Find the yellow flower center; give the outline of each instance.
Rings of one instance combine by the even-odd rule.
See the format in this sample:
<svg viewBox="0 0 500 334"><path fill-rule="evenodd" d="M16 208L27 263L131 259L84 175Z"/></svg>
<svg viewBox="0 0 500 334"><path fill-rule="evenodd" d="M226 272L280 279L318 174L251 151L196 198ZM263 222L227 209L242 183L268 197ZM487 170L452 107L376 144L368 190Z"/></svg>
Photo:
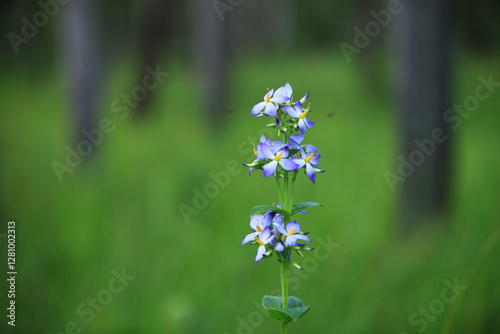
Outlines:
<svg viewBox="0 0 500 334"><path fill-rule="evenodd" d="M276 161L280 161L281 158L283 154L283 151L281 152L277 155L275 156L274 160Z"/></svg>
<svg viewBox="0 0 500 334"><path fill-rule="evenodd" d="M257 230L258 232L262 232L262 228L259 226L257 226Z"/></svg>
<svg viewBox="0 0 500 334"><path fill-rule="evenodd" d="M303 160L307 163L314 158L315 154L313 153L311 153L311 154Z"/></svg>
<svg viewBox="0 0 500 334"><path fill-rule="evenodd" d="M255 147L254 146L253 151L255 156L257 156L257 151Z"/></svg>
<svg viewBox="0 0 500 334"><path fill-rule="evenodd" d="M303 113L298 117L302 119L305 118L308 112L308 110L304 110Z"/></svg>
<svg viewBox="0 0 500 334"><path fill-rule="evenodd" d="M260 246L264 246L264 242L262 241L258 238L257 237L257 242Z"/></svg>
<svg viewBox="0 0 500 334"><path fill-rule="evenodd" d="M295 232L296 228L291 228L293 229L289 231L288 234L289 235L293 235Z"/></svg>
<svg viewBox="0 0 500 334"><path fill-rule="evenodd" d="M267 94L265 98L265 103L270 103L271 101L270 94Z"/></svg>

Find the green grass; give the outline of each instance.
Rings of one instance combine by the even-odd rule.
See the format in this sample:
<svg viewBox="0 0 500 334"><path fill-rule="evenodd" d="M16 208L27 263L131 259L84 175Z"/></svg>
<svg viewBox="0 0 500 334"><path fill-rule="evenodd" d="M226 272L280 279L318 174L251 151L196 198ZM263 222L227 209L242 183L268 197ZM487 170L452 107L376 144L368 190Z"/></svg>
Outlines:
<svg viewBox="0 0 500 334"><path fill-rule="evenodd" d="M456 132L452 211L449 219L416 231L412 237L402 237L395 216L398 194L390 191L383 173L394 168L398 145L388 82L377 83L376 94L367 92L356 68L329 54L310 54L279 59L256 57L235 64L232 74L232 91L226 102L231 113L223 114L226 127L215 134L207 127L202 106L192 88L195 83L186 64L180 61L169 64L170 77L157 90L153 119L137 123L132 116L120 121L111 111L110 102L136 85L126 65L111 69L102 116L112 119L117 128L105 137L95 156L58 182L50 164L54 161L64 162L66 145L70 145L71 121L65 98L66 88L57 72L43 82L33 82L17 74L1 77L0 147L3 153L0 178L2 227L8 219L16 219L18 238L18 332L62 332L68 321L75 321L84 333L238 333L239 317L260 323L259 309L253 304L279 287L279 269L274 259L254 264L255 248L238 246L248 230L248 212L252 206L276 202L274 184L256 173L250 178L242 167L237 168L238 174L187 224L178 210L181 203L192 205L194 191L211 182L210 172L223 172L230 161L248 161L249 136L256 137L263 127L263 120L249 117L248 112L264 93L266 87L276 87L289 80L298 96L311 90L312 118L317 124L308 135L308 141L317 145L323 154L321 167L327 170L314 186L303 177L296 186L296 201L316 201L325 205L314 209L300 221L314 240L330 238L341 246L295 283L296 291L291 292L313 308L303 320L290 326L289 333L416 333L420 326L410 326L408 317L441 296L445 279L467 285L467 289L427 326L425 333L491 333L500 327L495 314L500 296L498 285L499 227L498 131L500 92L495 92ZM107 287L113 271L123 268L136 278L87 324L76 312L77 306ZM499 68L493 60L462 59L458 62L456 102L474 92L478 75L486 75ZM276 333L279 322L267 319L251 333ZM498 70L492 76L500 79Z"/></svg>

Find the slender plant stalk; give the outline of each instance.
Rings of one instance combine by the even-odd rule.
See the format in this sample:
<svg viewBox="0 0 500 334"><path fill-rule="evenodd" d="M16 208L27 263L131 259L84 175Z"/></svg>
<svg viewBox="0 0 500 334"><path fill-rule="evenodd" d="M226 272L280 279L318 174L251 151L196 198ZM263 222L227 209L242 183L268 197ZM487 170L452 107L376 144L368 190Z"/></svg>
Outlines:
<svg viewBox="0 0 500 334"><path fill-rule="evenodd" d="M285 210L289 210L288 206L291 204L289 204L290 200L289 185L289 181L288 172L286 171L284 171L284 202L282 205L283 209Z"/></svg>
<svg viewBox="0 0 500 334"><path fill-rule="evenodd" d="M280 203L283 203L283 195L282 193L280 181L278 176L275 177L275 178L277 186L278 192L278 196Z"/></svg>
<svg viewBox="0 0 500 334"><path fill-rule="evenodd" d="M280 267L280 273L282 296L282 308L288 308L288 288L289 260L289 256L285 250L282 259L282 264ZM286 171L284 171L284 179L283 186L284 198L284 202L282 202L282 208L289 211L291 207L291 197L289 185L289 173ZM283 320L281 327L281 334L286 334L287 330L287 322ZM285 219L284 224L288 223L288 219ZM278 190L281 192L281 189Z"/></svg>
<svg viewBox="0 0 500 334"><path fill-rule="evenodd" d="M282 299L282 308L287 308L288 294L288 281L289 263L288 259L284 258L283 261L281 268L281 279Z"/></svg>
<svg viewBox="0 0 500 334"><path fill-rule="evenodd" d="M287 332L287 327L288 323L286 322L282 322L281 329L281 334L286 334Z"/></svg>
<svg viewBox="0 0 500 334"><path fill-rule="evenodd" d="M282 308L287 308L288 306L288 284L289 260L284 256L280 272L281 283L282 295ZM287 328L286 330L287 324L287 322L283 321L282 323L281 330L281 334L286 334Z"/></svg>

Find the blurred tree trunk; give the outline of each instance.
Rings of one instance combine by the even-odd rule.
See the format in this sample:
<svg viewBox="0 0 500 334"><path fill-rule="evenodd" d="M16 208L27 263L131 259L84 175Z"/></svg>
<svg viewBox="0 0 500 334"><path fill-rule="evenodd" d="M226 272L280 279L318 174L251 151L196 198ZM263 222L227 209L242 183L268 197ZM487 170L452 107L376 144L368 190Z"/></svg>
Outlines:
<svg viewBox="0 0 500 334"><path fill-rule="evenodd" d="M142 82L146 67L155 68L157 64L162 63L162 54L171 38L173 32L175 28L176 16L179 12L174 2L161 0L149 0L144 3L145 9L139 33L139 56L140 60L139 77L136 82ZM139 103L137 110L137 115L146 116L149 112L149 106L154 95L154 91L149 91L144 100ZM160 68L164 68L162 65Z"/></svg>
<svg viewBox="0 0 500 334"><path fill-rule="evenodd" d="M66 78L69 85L70 95L70 105L74 114L76 142L89 139L83 135L82 130L91 131L98 127L97 119L100 103L102 83L101 58L97 11L97 0L74 0L62 7L63 14L61 27L63 42L61 46L64 59Z"/></svg>
<svg viewBox="0 0 500 334"><path fill-rule="evenodd" d="M215 9L212 1L200 0L195 0L193 2L192 23L194 21L192 41L192 50L196 68L198 87L202 94L202 106L205 112L205 117L209 119L209 123L213 129L219 128L221 124L223 113L227 108L227 102L230 95L228 91L228 68L229 64L228 43L228 34L230 27L227 18L236 14L234 10L224 11L219 8L219 12Z"/></svg>
<svg viewBox="0 0 500 334"><path fill-rule="evenodd" d="M362 79L361 82L364 90L371 94L376 94L380 87L380 85L375 85L372 83L381 81L380 72L380 66L378 66L380 59L378 56L377 46L383 45L384 32L382 28L382 33L372 39L370 43L367 47L363 48L359 55L355 55L359 73ZM373 0L357 0L354 5L355 9L355 26L359 27L364 32L366 24L375 19L372 15L371 11L376 10L381 6L379 1Z"/></svg>
<svg viewBox="0 0 500 334"><path fill-rule="evenodd" d="M258 26L260 26L260 37L257 42L259 46L265 45L265 50L274 49L281 52L293 50L294 43L296 35L297 15L297 4L296 0L265 0L257 6L259 10L253 19L260 18L261 20Z"/></svg>
<svg viewBox="0 0 500 334"><path fill-rule="evenodd" d="M402 12L395 17L395 43L397 74L397 84L396 89L400 131L402 157L414 166L414 170L406 177L401 186L401 218L406 227L411 227L421 221L434 218L446 212L449 193L450 163L450 130L448 125L443 119L444 112L451 107L450 95L451 67L449 14L451 10L451 2L444 0L420 0L405 3ZM431 144L433 132L442 129L448 139L443 142ZM427 143L427 148L417 145L416 141Z"/></svg>

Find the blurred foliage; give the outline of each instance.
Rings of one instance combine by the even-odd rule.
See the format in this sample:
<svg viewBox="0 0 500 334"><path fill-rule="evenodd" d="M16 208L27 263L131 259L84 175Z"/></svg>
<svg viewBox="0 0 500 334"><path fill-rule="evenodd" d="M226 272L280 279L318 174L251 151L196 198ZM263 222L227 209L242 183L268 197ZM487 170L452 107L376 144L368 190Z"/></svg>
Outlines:
<svg viewBox="0 0 500 334"><path fill-rule="evenodd" d="M234 95L228 97L228 112L223 116L227 128L214 135L201 116L203 108L194 92L189 63L179 58L169 65L170 76L158 89L155 117L137 124L132 117L121 120L111 111L111 101L132 89L135 72L127 61L112 65L102 117L110 117L116 127L90 157L59 183L50 164L64 161L72 125L65 98L65 86L57 69L39 81L24 72L4 69L8 74L0 78L0 107L1 190L0 221L17 221L18 293L17 324L15 332L2 321L2 333L62 333L67 323L74 320L85 333L237 333L241 321L261 323L255 313L263 296L279 288L279 271L274 258L254 264L255 248L238 246L248 231L248 213L251 206L276 202L273 183L258 174L247 176L243 166L198 215L193 215L189 224L180 215L179 204L193 205L194 189L202 190L212 179L209 172L225 171L229 161L249 161L250 136L255 138L262 129L262 120L249 117L249 110L269 88L290 82L298 96L311 90L311 119L317 122L308 139L322 150L322 167L328 171L320 175L315 186L304 178L296 186L296 201L316 201L325 205L300 218L317 248L320 238L340 244L333 253L296 283L297 293L313 310L290 329L290 333L415 333L418 327L409 326L409 316L440 296L447 280L468 286L466 290L427 326L425 333L498 333L499 268L498 264L500 228L498 158L500 92L496 92L455 132L454 186L451 215L441 221L429 222L410 237L401 235L395 216L397 194L390 191L383 172L394 168L397 158L397 144L387 79L369 84L379 86L377 94L371 94L354 66L347 66L336 50L322 53L296 53L276 60L272 55L249 56L236 62L231 70ZM494 79L500 78L498 59L459 57L455 101L461 101L476 88L477 76L492 73ZM89 323L75 312L78 305L108 286L113 270L123 269L135 278ZM267 319L251 333L269 333L278 331L276 323ZM1 280L5 283L5 272L2 259ZM6 305L6 295L1 293L0 304Z"/></svg>

